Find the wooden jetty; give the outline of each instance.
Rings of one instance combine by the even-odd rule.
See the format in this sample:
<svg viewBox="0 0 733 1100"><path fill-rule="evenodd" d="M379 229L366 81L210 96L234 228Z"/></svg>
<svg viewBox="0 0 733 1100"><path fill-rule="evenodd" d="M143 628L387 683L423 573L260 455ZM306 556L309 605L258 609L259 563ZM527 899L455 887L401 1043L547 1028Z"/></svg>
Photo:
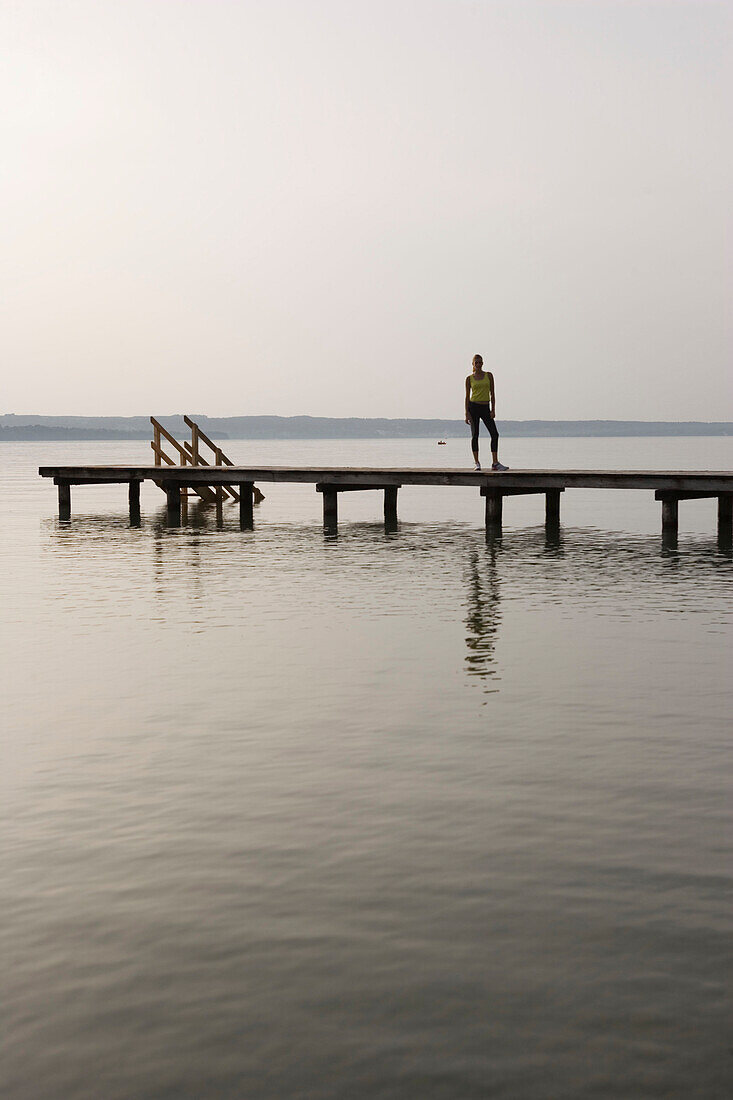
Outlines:
<svg viewBox="0 0 733 1100"><path fill-rule="evenodd" d="M612 489L653 491L656 499L662 503L662 530L670 534L677 531L679 501L701 498L718 498L718 530L725 538L733 525L733 472L673 471L542 470L513 470L501 473L468 471L464 469L414 468L277 467L209 466L179 464L165 466L46 466L39 469L40 476L53 479L58 488L59 517L67 521L71 515L71 485L128 484L131 523L140 522L140 484L149 479L166 492L168 524L180 525L182 518L182 491L225 486L239 503L240 526L244 529L252 528L256 483L279 482L312 484L322 494L324 523L333 528L338 522L338 493L377 490L384 493L384 518L388 524L397 522L397 491L404 486L457 486L478 488L485 499L486 528L501 527L504 497L537 493L545 496L545 518L547 525L558 525L560 518L560 494L569 489Z"/></svg>

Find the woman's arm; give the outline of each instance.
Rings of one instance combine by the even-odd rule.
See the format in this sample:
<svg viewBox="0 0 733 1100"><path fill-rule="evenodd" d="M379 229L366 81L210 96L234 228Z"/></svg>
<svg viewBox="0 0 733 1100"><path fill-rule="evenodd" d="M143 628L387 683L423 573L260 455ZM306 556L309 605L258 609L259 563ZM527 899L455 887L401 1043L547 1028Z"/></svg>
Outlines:
<svg viewBox="0 0 733 1100"><path fill-rule="evenodd" d="M496 417L495 416L495 396L494 379L493 374L489 371L490 393L490 409L489 413L492 418Z"/></svg>
<svg viewBox="0 0 733 1100"><path fill-rule="evenodd" d="M467 375L465 387L465 423L470 424L471 422L469 410L469 406L471 387L471 377Z"/></svg>

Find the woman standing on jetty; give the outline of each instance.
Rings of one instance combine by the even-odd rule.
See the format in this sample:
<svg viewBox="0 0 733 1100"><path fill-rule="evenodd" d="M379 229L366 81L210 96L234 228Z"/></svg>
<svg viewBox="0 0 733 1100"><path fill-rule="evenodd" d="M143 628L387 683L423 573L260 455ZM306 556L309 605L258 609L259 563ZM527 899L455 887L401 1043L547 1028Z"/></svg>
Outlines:
<svg viewBox="0 0 733 1100"><path fill-rule="evenodd" d="M473 373L466 378L465 393L465 420L472 428L471 444L476 472L481 470L479 459L479 427L482 420L491 435L492 470L498 472L508 470L498 459L498 444L499 434L495 424L495 396L494 379L492 373L483 371L483 360L481 355L477 354L472 359Z"/></svg>

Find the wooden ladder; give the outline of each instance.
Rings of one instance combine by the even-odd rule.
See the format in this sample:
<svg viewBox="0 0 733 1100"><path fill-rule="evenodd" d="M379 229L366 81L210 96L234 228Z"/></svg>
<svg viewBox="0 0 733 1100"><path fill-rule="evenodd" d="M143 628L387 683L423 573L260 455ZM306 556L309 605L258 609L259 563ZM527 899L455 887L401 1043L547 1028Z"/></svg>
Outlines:
<svg viewBox="0 0 733 1100"><path fill-rule="evenodd" d="M152 415L150 419L153 429L153 439L150 444L154 452L156 466L175 465L200 467L213 466L235 466L230 458L224 454L223 450L206 435L195 421L186 415L183 422L191 429L191 442L184 440L182 444ZM232 485L218 483L214 486L204 485L181 489L181 499L183 504L187 503L189 492L199 496L204 502L221 507L225 498L230 498L234 501L239 501L239 493ZM213 454L213 462L206 459L201 453L201 445L209 448ZM163 439L173 448L177 458L170 457L163 448ZM260 503L265 497L255 485L254 490L254 503Z"/></svg>

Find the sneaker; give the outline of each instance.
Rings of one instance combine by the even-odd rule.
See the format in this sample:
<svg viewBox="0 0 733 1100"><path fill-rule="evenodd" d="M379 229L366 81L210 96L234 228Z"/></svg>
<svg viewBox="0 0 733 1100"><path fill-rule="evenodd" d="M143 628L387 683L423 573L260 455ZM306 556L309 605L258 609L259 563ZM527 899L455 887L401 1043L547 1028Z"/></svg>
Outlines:
<svg viewBox="0 0 733 1100"><path fill-rule="evenodd" d="M492 464L492 471L499 472L507 471L509 468L501 463L500 462L496 462Z"/></svg>
<svg viewBox="0 0 733 1100"><path fill-rule="evenodd" d="M475 472L481 472L481 466L479 462L476 462L474 468Z"/></svg>

